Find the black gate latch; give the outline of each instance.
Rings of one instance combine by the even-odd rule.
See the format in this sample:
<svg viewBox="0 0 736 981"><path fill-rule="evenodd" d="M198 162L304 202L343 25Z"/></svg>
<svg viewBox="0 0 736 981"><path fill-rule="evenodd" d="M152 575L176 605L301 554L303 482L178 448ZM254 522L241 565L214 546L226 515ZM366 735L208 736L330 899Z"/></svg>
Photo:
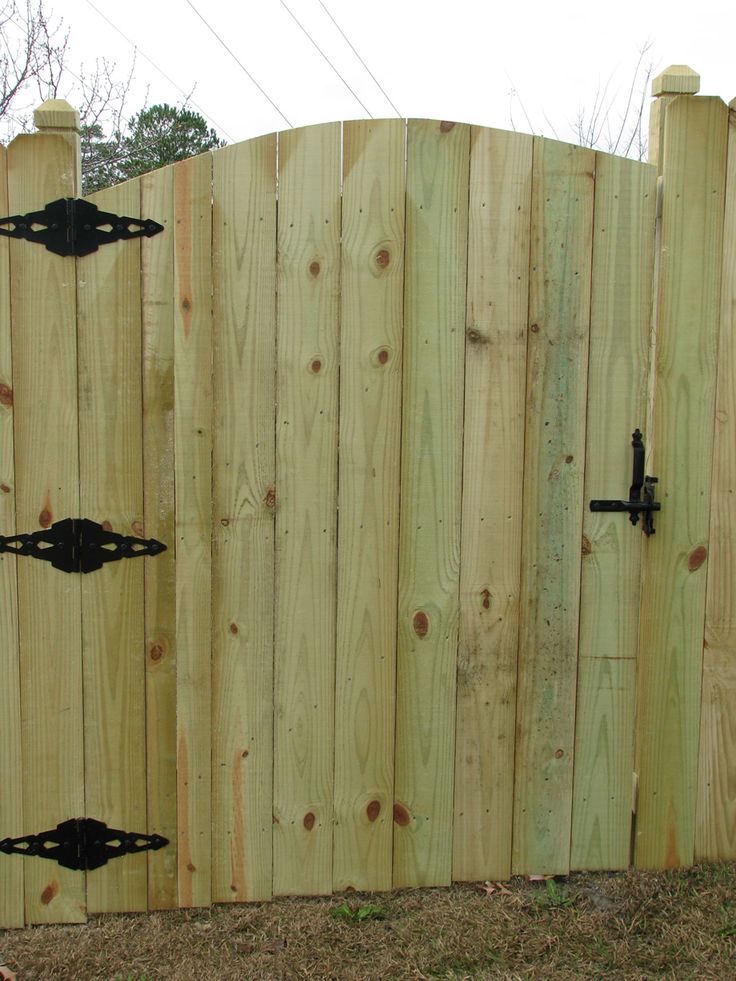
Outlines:
<svg viewBox="0 0 736 981"><path fill-rule="evenodd" d="M146 850L157 850L169 844L169 840L161 836L132 833L109 828L102 822L89 818L81 818L61 822L55 829L38 834L0 840L0 853L41 857L57 861L62 866L69 869L88 871L105 865L109 859Z"/></svg>
<svg viewBox="0 0 736 981"><path fill-rule="evenodd" d="M97 251L100 245L123 239L150 237L164 230L164 226L151 219L139 219L102 212L96 205L82 199L62 198L46 205L43 210L22 215L0 218L0 226L13 225L12 229L0 227L0 235L13 238L19 238L43 244L49 252L64 256L84 256Z"/></svg>
<svg viewBox="0 0 736 981"><path fill-rule="evenodd" d="M637 428L632 435L633 459L633 471L632 482L628 501L620 500L591 500L589 509L593 512L628 512L633 525L638 524L639 514L643 514L643 531L648 536L655 533L653 522L653 512L661 510L661 503L654 501L655 489L658 478L644 475L645 459L645 450L641 432Z"/></svg>
<svg viewBox="0 0 736 981"><path fill-rule="evenodd" d="M147 540L115 533L88 519L65 519L53 524L47 529L11 537L0 536L0 553L5 552L36 558L50 562L53 567L62 571L88 573L102 568L103 564L121 559L146 555L153 556L167 550L165 545L153 539Z"/></svg>

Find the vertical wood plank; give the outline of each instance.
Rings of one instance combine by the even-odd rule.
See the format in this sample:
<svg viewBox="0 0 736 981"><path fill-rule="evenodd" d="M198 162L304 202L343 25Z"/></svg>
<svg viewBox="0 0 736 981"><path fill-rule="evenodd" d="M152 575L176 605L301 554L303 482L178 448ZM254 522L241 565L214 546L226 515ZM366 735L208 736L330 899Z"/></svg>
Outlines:
<svg viewBox="0 0 736 981"><path fill-rule="evenodd" d="M585 474L578 685L577 689L571 865L576 869L625 869L629 865L632 775L634 768L634 721L638 643L642 531L631 526L625 514L591 513L586 504L592 498L627 498L632 462L631 435L638 426L646 433L656 196L656 170L651 166L599 153L596 157L596 170Z"/></svg>
<svg viewBox="0 0 736 981"><path fill-rule="evenodd" d="M212 356L211 240L212 230L212 154L204 154L176 164L174 171L175 226L174 241L175 460L176 575L178 865L179 905L183 907L211 904L211 678Z"/></svg>
<svg viewBox="0 0 736 981"><path fill-rule="evenodd" d="M284 133L279 138L278 297L277 352L276 615L275 626L274 893L328 894L332 887L332 854L336 582L338 347L340 212L340 125L332 124Z"/></svg>
<svg viewBox="0 0 736 981"><path fill-rule="evenodd" d="M276 136L269 136L218 151L213 158L214 225L213 229L215 342L214 346L213 699L215 726L213 732L213 901L267 900L272 890L273 674L275 450L274 446L276 255Z"/></svg>
<svg viewBox="0 0 736 981"><path fill-rule="evenodd" d="M510 876L519 608L525 392L529 278L529 240L533 138L481 128L473 128L471 155L465 385L464 445L456 754L453 879L504 879Z"/></svg>
<svg viewBox="0 0 736 981"><path fill-rule="evenodd" d="M33 243L13 242L10 256L16 475L16 528L28 533L67 517L78 517L79 495L75 259L54 255ZM81 634L81 602L79 577L64 575L44 561L18 560L19 630L21 658L22 728L24 783L23 819L25 833L38 833L84 814ZM8 214L24 214L62 196L77 196L75 142L57 134L18 136L8 148ZM25 914L27 922L77 922L85 919L85 876L49 862L25 860ZM44 359L44 371L39 368L39 351Z"/></svg>
<svg viewBox="0 0 736 981"><path fill-rule="evenodd" d="M403 120L345 123L343 149L344 165L342 228L340 422L337 651L336 675L334 889L390 889L392 881L392 825L396 663L396 615L401 417L401 373L406 126Z"/></svg>
<svg viewBox="0 0 736 981"><path fill-rule="evenodd" d="M589 321L594 171L595 156L592 151L536 138L534 152L529 333L524 480L524 508L514 824L513 865L514 873L565 873L569 870L579 605Z"/></svg>
<svg viewBox="0 0 736 981"><path fill-rule="evenodd" d="M736 104L732 103L729 119L728 162L725 206L717 388L715 413L713 480L711 496L710 551L708 573L698 780L698 803L696 820L695 861L736 860L736 783L733 775L736 756L736 599L734 592L736 569L736 517L733 510L736 486Z"/></svg>
<svg viewBox="0 0 736 981"><path fill-rule="evenodd" d="M452 874L452 831L460 549L465 298L467 257L469 154L470 129L464 125L411 120L408 132L407 181L405 322L398 633L394 864L394 886L448 884Z"/></svg>
<svg viewBox="0 0 736 981"><path fill-rule="evenodd" d="M144 536L163 542L168 548L145 567L146 761L149 834L160 834L169 840L168 847L148 853L148 904L150 909L175 908L178 900L177 873L176 642L176 553L174 475L174 238L173 166L141 177L141 216L153 218L164 226L164 231L144 243L141 259Z"/></svg>
<svg viewBox="0 0 736 981"><path fill-rule="evenodd" d="M143 535L141 379L140 242L134 240L103 248L79 262L77 276L79 387L80 477L80 515L123 535ZM145 716L143 642L143 559L114 561L81 579L85 733L86 815L127 832L146 829ZM146 856L141 852L88 873L88 911L95 912L143 910L147 905ZM134 181L97 194L91 199L102 211L135 216L140 206L140 183Z"/></svg>
<svg viewBox="0 0 736 981"><path fill-rule="evenodd" d="M18 606L16 561L8 554L0 557L0 675L4 681L0 689L0 770L3 790L0 796L0 827L4 838L24 835L21 736L21 702L18 634ZM9 241L3 238L0 242L0 386L0 535L15 536L15 476L13 422L13 382L11 336ZM0 928L22 927L24 923L23 884L23 858L19 857L5 863L0 881ZM6 147L0 147L0 213L8 215Z"/></svg>
<svg viewBox="0 0 736 981"><path fill-rule="evenodd" d="M654 432L654 467L663 508L656 535L646 543L644 565L645 589L642 599L637 718L639 786L635 858L637 867L671 867L693 863L699 728L713 438L713 417L720 296L728 111L719 99L679 96L666 107L662 146L663 198L657 326Z"/></svg>

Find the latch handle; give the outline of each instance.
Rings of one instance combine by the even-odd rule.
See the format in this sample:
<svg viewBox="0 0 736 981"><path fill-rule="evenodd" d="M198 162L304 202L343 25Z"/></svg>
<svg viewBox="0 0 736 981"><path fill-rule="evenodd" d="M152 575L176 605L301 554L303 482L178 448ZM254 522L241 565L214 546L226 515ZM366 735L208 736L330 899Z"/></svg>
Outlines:
<svg viewBox="0 0 736 981"><path fill-rule="evenodd" d="M640 515L643 515L642 529L647 536L654 534L653 513L661 510L661 503L654 500L655 494L655 486L659 479L655 477L645 476L645 450L642 434L638 427L632 435L633 469L629 500L591 500L589 509L593 512L627 512L633 526L638 523Z"/></svg>

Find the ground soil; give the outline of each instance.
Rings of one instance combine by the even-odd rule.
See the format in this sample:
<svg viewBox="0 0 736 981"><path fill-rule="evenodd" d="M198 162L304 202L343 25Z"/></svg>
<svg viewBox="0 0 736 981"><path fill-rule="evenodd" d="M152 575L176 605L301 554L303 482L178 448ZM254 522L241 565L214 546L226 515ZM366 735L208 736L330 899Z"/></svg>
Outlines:
<svg viewBox="0 0 736 981"><path fill-rule="evenodd" d="M736 979L736 864L730 863L664 873L585 874L538 882L515 879L502 888L480 883L441 889L405 890L379 895L352 894L322 899L287 899L249 905L222 905L207 909L93 917L83 926L47 926L0 933L0 962L16 973L18 981L186 981L256 981L306 979L358 981L444 979L451 981L492 978L555 979L605 978Z"/></svg>

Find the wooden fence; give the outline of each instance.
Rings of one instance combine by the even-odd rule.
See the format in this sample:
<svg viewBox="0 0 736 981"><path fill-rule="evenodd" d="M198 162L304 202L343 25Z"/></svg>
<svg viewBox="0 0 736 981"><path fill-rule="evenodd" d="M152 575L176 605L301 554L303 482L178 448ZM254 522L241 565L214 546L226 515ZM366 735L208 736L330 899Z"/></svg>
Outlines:
<svg viewBox="0 0 736 981"><path fill-rule="evenodd" d="M0 554L0 926L82 920L88 914L487 879L584 869L659 868L736 857L736 508L736 115L718 99L699 97L694 74L672 69L656 81L651 165L539 138L451 123L393 120L315 126L228 146L91 197L102 211L161 223L163 233L107 244L85 257L60 256L21 238L0 238L0 532L7 539L82 517L123 535L165 543L163 553L108 563L91 574L66 573L28 555ZM0 213L20 217L79 193L77 115L64 103L48 103L36 113L38 132L0 149ZM90 871L69 869L11 842L84 817L128 833L163 836L167 846L119 856ZM590 499L627 498L632 472L631 433L642 429L661 507L649 538L621 513L591 513Z"/></svg>

